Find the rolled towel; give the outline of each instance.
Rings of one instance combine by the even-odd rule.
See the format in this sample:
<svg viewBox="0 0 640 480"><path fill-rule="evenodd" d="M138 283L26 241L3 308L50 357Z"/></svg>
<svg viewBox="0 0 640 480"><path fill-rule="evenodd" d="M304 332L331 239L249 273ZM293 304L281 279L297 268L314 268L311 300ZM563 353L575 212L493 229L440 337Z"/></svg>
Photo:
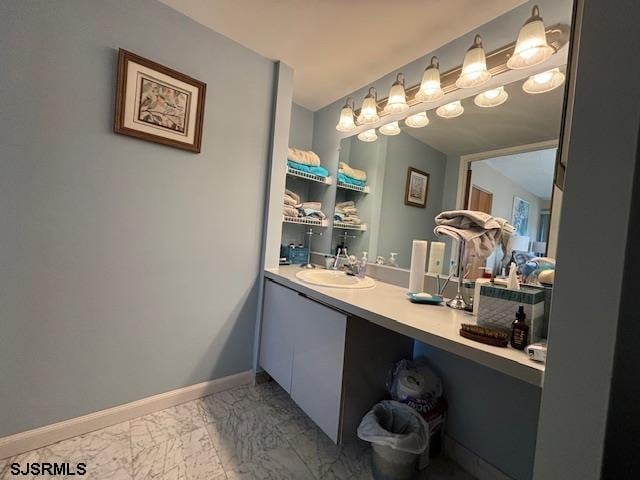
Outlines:
<svg viewBox="0 0 640 480"><path fill-rule="evenodd" d="M312 166L320 166L320 159L317 154L311 151L305 151L294 148L289 147L288 150L287 159L300 164Z"/></svg>
<svg viewBox="0 0 640 480"><path fill-rule="evenodd" d="M300 196L296 193L288 189L285 190L285 195L289 196L290 197L295 200L295 204L299 204L301 199L300 200Z"/></svg>
<svg viewBox="0 0 640 480"><path fill-rule="evenodd" d="M514 229L505 219L492 216L483 212L467 210L455 210L440 213L435 219L437 225L433 231L438 235L442 235L465 241L468 246L472 247L479 256L486 258L500 245L505 249Z"/></svg>
<svg viewBox="0 0 640 480"><path fill-rule="evenodd" d="M298 202L293 198L287 195L284 195L283 199L283 203L286 205L290 206L294 206L298 205Z"/></svg>
<svg viewBox="0 0 640 480"><path fill-rule="evenodd" d="M283 205L283 214L288 217L297 217L299 216L299 212L297 208L287 205Z"/></svg>
<svg viewBox="0 0 640 480"><path fill-rule="evenodd" d="M339 162L339 171L341 170L345 175L353 179L365 182L367 178L366 172L362 170L354 169L344 162Z"/></svg>

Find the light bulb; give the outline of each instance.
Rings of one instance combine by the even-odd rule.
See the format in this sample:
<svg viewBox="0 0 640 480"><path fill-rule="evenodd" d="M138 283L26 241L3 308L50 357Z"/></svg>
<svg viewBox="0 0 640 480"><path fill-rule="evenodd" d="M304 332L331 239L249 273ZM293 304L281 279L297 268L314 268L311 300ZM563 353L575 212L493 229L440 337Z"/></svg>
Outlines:
<svg viewBox="0 0 640 480"><path fill-rule="evenodd" d="M357 119L357 123L360 125L366 125L375 123L379 121L379 117L377 107L377 94L375 88L371 87L368 93L365 97L362 105L360 114Z"/></svg>
<svg viewBox="0 0 640 480"><path fill-rule="evenodd" d="M438 56L432 57L430 65L424 71L420 88L416 94L415 99L422 102L428 102L437 100L444 95L441 85Z"/></svg>
<svg viewBox="0 0 640 480"><path fill-rule="evenodd" d="M485 108L488 107L494 107L503 104L508 98L509 94L505 91L503 86L494 89L488 90L478 95L474 98L474 102L477 106Z"/></svg>
<svg viewBox="0 0 640 480"><path fill-rule="evenodd" d="M389 114L402 113L407 111L409 107L406 101L406 97L404 85L404 77L402 73L399 73L390 90L386 106L385 105L384 111Z"/></svg>
<svg viewBox="0 0 640 480"><path fill-rule="evenodd" d="M459 100L452 102L439 107L436 110L436 114L441 117L449 119L450 118L454 118L460 116L464 112L464 108L462 107L461 103Z"/></svg>
<svg viewBox="0 0 640 480"><path fill-rule="evenodd" d="M426 126L429 122L426 112L421 112L410 116L405 119L405 123L408 127L415 128L421 128Z"/></svg>
<svg viewBox="0 0 640 480"><path fill-rule="evenodd" d="M545 28L543 20L540 16L538 5L533 7L531 16L520 29L513 55L507 60L507 67L511 69L521 69L533 66L543 62L553 55L554 49L547 44Z"/></svg>
<svg viewBox="0 0 640 480"><path fill-rule="evenodd" d="M565 75L557 68L555 68L529 77L524 83L522 88L526 93L535 94L545 93L555 89L562 85L565 79Z"/></svg>
<svg viewBox="0 0 640 480"><path fill-rule="evenodd" d="M491 75L488 71L486 65L486 58L482 42L480 35L476 35L473 45L466 52L461 73L459 77L456 81L457 88L469 88L476 87L485 83L490 79Z"/></svg>
<svg viewBox="0 0 640 480"><path fill-rule="evenodd" d="M379 132L384 135L390 136L397 135L401 133L398 122L396 121L389 123L384 125L379 128Z"/></svg>
<svg viewBox="0 0 640 480"><path fill-rule="evenodd" d="M354 116L353 109L350 96L348 97L345 106L341 110L339 122L336 126L336 130L342 132L346 133L351 132L357 128L354 120Z"/></svg>
<svg viewBox="0 0 640 480"><path fill-rule="evenodd" d="M372 142L376 141L378 137L377 136L375 130L376 129L371 129L361 132L357 137L358 139L364 142Z"/></svg>

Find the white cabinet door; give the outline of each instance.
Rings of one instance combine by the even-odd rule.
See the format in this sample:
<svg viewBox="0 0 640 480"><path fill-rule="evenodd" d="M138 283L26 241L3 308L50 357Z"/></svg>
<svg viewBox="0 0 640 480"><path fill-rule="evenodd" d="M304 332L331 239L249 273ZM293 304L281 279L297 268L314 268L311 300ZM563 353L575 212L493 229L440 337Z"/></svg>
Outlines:
<svg viewBox="0 0 640 480"><path fill-rule="evenodd" d="M301 305L301 310L297 316L294 340L294 349L291 394L292 398L302 409L334 442L338 442L341 405L341 397L346 330L346 316L300 295L297 305Z"/></svg>
<svg viewBox="0 0 640 480"><path fill-rule="evenodd" d="M299 296L296 292L270 281L266 281L264 297L260 347L260 365L282 388L291 394L291 386L294 344L294 329L296 318L296 306L300 304Z"/></svg>

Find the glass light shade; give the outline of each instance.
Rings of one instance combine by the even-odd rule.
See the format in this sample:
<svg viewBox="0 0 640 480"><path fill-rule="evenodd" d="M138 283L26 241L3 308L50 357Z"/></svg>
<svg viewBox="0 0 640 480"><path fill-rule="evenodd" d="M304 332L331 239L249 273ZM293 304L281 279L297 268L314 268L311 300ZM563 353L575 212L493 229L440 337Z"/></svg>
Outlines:
<svg viewBox="0 0 640 480"><path fill-rule="evenodd" d="M498 106L502 104L507 100L509 95L505 90L503 86L494 89L488 90L478 95L474 98L474 102L477 106L485 108Z"/></svg>
<svg viewBox="0 0 640 480"><path fill-rule="evenodd" d="M391 87L388 97L387 103L384 109L385 113L393 114L406 112L409 108L409 107L406 101L406 97L404 85L404 78L401 73L397 75L397 78Z"/></svg>
<svg viewBox="0 0 640 480"><path fill-rule="evenodd" d="M535 94L546 93L562 85L565 79L565 75L557 68L555 68L529 77L524 83L522 88L526 93Z"/></svg>
<svg viewBox="0 0 640 480"><path fill-rule="evenodd" d="M357 123L360 125L364 125L371 124L378 122L380 118L378 114L376 97L375 96L375 90L372 88L370 88L369 93L365 97L361 108L361 112L357 119Z"/></svg>
<svg viewBox="0 0 640 480"><path fill-rule="evenodd" d="M405 123L408 127L415 128L421 128L427 126L429 122L426 112L421 112L410 116L405 119Z"/></svg>
<svg viewBox="0 0 640 480"><path fill-rule="evenodd" d="M450 118L454 118L460 116L464 112L464 108L462 106L459 100L441 106L436 109L436 114L441 117L449 119Z"/></svg>
<svg viewBox="0 0 640 480"><path fill-rule="evenodd" d="M547 43L544 23L539 14L538 6L533 6L532 15L522 27L519 32L515 48L514 53L507 61L507 66L511 69L521 69L536 65L543 62L553 55L554 51Z"/></svg>
<svg viewBox="0 0 640 480"><path fill-rule="evenodd" d="M438 58L437 57L433 57L429 66L424 71L419 91L415 94L415 99L422 102L428 102L437 100L442 97L444 93L441 87L441 83Z"/></svg>
<svg viewBox="0 0 640 480"><path fill-rule="evenodd" d="M488 71L486 65L486 58L481 37L476 35L474 43L465 54L462 70L460 75L456 82L457 88L470 88L479 86L487 82L492 77Z"/></svg>
<svg viewBox="0 0 640 480"><path fill-rule="evenodd" d="M379 132L384 135L390 136L395 135L397 135L401 133L398 122L396 121L389 123L384 125L379 128Z"/></svg>
<svg viewBox="0 0 640 480"><path fill-rule="evenodd" d="M376 141L378 137L377 136L375 130L376 129L370 129L364 131L359 134L358 135L358 139L364 142L372 142Z"/></svg>
<svg viewBox="0 0 640 480"><path fill-rule="evenodd" d="M346 133L351 132L357 128L354 119L354 115L352 107L347 103L341 110L339 122L336 126L337 131Z"/></svg>

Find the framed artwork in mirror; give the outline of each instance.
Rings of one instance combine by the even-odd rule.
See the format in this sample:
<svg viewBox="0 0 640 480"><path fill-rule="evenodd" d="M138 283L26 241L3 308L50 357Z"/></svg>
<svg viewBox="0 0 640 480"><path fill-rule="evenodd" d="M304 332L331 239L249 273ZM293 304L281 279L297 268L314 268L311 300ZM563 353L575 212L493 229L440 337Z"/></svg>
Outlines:
<svg viewBox="0 0 640 480"><path fill-rule="evenodd" d="M512 215L512 224L518 236L526 236L528 232L528 225L530 204L525 200L517 196L514 196L513 208Z"/></svg>
<svg viewBox="0 0 640 480"><path fill-rule="evenodd" d="M114 132L161 144L199 153L201 149L206 84L174 70L120 48L118 60Z"/></svg>
<svg viewBox="0 0 640 480"><path fill-rule="evenodd" d="M404 201L405 205L422 208L426 208L429 183L429 174L420 170L410 167L407 169L407 174L405 190L405 197Z"/></svg>

